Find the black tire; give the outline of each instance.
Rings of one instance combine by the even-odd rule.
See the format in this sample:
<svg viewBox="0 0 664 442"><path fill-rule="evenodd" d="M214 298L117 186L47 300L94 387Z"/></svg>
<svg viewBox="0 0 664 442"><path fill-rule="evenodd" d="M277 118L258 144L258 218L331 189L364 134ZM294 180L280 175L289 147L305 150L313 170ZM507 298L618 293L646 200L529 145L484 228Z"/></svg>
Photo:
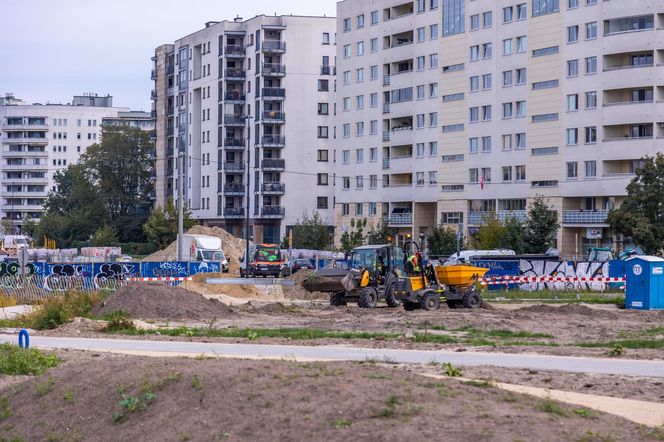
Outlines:
<svg viewBox="0 0 664 442"><path fill-rule="evenodd" d="M445 302L450 309L454 309L462 307L463 301L459 300L450 300Z"/></svg>
<svg viewBox="0 0 664 442"><path fill-rule="evenodd" d="M385 290L385 299L388 306L392 308L398 307L401 303L401 301L396 299L394 295L394 285L393 283L388 285Z"/></svg>
<svg viewBox="0 0 664 442"><path fill-rule="evenodd" d="M463 306L466 308L479 308L482 302L481 297L476 291L472 291L468 293L466 293L463 297Z"/></svg>
<svg viewBox="0 0 664 442"><path fill-rule="evenodd" d="M344 292L337 292L339 293L334 293L330 295L330 305L335 306L343 306L347 305Z"/></svg>
<svg viewBox="0 0 664 442"><path fill-rule="evenodd" d="M430 291L431 292L426 292L421 296L420 301L420 305L422 309L429 311L438 309L440 306L440 297L436 292Z"/></svg>
<svg viewBox="0 0 664 442"><path fill-rule="evenodd" d="M417 309L420 307L419 304L408 301L403 301L403 306L406 311L412 311Z"/></svg>
<svg viewBox="0 0 664 442"><path fill-rule="evenodd" d="M376 308L378 301L378 294L376 289L372 287L368 287L361 289L358 300L358 306L362 308Z"/></svg>

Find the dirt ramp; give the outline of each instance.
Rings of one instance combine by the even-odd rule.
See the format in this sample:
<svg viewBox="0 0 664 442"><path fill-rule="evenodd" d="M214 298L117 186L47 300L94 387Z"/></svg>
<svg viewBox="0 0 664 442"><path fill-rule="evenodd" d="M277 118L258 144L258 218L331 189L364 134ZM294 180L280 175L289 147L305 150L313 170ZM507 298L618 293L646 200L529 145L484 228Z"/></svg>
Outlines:
<svg viewBox="0 0 664 442"><path fill-rule="evenodd" d="M108 297L105 301L92 309L93 313L99 315L119 311L123 311L135 318L148 319L198 320L227 317L234 314L232 309L218 301L208 299L201 295L182 288L159 283L142 283L128 285L121 288Z"/></svg>

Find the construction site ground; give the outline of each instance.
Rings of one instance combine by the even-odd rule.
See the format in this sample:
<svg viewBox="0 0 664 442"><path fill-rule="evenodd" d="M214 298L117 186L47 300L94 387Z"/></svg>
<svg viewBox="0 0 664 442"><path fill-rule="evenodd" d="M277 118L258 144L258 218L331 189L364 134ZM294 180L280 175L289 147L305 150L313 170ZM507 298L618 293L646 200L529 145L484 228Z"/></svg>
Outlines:
<svg viewBox="0 0 664 442"><path fill-rule="evenodd" d="M662 431L590 409L494 388L491 382L460 380L450 377L430 379L413 372L424 371L439 375L446 373L442 366L412 367L366 361L361 363L341 362L336 363L190 358L154 358L79 351L57 351L64 363L37 377L3 377L0 386L0 440L30 441L34 440L85 441L143 440L150 441L273 440L295 441L322 440L398 441L403 440L483 440L502 441L527 440L556 441L661 440ZM594 384L615 383L610 377L592 377ZM463 375L482 374L460 366ZM619 383L634 385L624 378Z"/></svg>

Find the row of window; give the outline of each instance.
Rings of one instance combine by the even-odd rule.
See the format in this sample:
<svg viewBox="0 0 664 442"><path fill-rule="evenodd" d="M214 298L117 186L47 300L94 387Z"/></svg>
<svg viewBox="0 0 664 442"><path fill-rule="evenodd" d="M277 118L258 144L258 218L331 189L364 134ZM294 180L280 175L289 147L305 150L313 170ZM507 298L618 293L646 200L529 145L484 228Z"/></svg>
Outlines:
<svg viewBox="0 0 664 442"><path fill-rule="evenodd" d="M425 13L427 5L430 11L438 8L438 0L415 0L415 9L416 13ZM355 23L356 29L363 29L365 26L365 14L360 14L355 17ZM373 26L379 23L379 10L370 11L370 24ZM343 19L343 32L349 32L352 28L352 18L348 17ZM388 8L384 16L384 20L390 20L389 10Z"/></svg>
<svg viewBox="0 0 664 442"><path fill-rule="evenodd" d="M373 216L377 215L377 203L373 202L369 202L371 203L367 203L368 207L368 215ZM358 216L364 215L364 203L353 203L355 211L355 215L360 215ZM341 206L342 216L350 216L350 203L342 203Z"/></svg>
<svg viewBox="0 0 664 442"><path fill-rule="evenodd" d="M522 150L526 148L526 133L518 133L514 134L502 134L502 151L508 151L513 149ZM492 148L492 136L484 136L480 137L473 137L469 138L469 154L477 153L481 152L486 153L491 152ZM463 159L463 157L459 159L453 159L458 161ZM452 159L448 159L448 161L452 161Z"/></svg>
<svg viewBox="0 0 664 442"><path fill-rule="evenodd" d="M62 126L66 127L68 125L68 121L65 117L64 119L60 118L53 118L52 121L52 125L55 126ZM90 127L97 127L97 120L95 119L88 119L87 122L87 126ZM77 126L80 127L82 126L82 121L81 119L77 119Z"/></svg>
<svg viewBox="0 0 664 442"><path fill-rule="evenodd" d="M415 157L433 156L437 156L437 142L431 142L427 143L415 143ZM364 163L364 149L360 148L355 150L355 163ZM373 147L369 149L369 161L374 162L378 161L378 147ZM342 150L342 160L343 164L350 164L351 160L351 149ZM408 158L413 154L407 154ZM393 156L395 159L397 156Z"/></svg>
<svg viewBox="0 0 664 442"><path fill-rule="evenodd" d="M414 116L414 129L435 128L438 126L438 112L432 112L427 114L418 114ZM357 122L354 124L355 128L355 136L363 136L365 132L365 126L364 122ZM351 123L344 123L342 126L342 135L345 139L351 136ZM370 135L374 135L378 134L378 120L370 120ZM392 130L413 129L413 123L411 122L393 128Z"/></svg>
<svg viewBox="0 0 664 442"><path fill-rule="evenodd" d="M432 185L437 185L437 171L430 171L426 172L415 172L415 178L414 183L417 186ZM351 186L351 180L355 182L355 189L364 189L364 176L358 175L359 176L352 177L346 176L342 177L342 186L343 190L350 190ZM378 175L369 175L369 189L377 189ZM390 187L389 179L389 175L383 175L382 180L382 187ZM425 175L429 179L425 181ZM414 184L412 183L405 183L408 184Z"/></svg>
<svg viewBox="0 0 664 442"><path fill-rule="evenodd" d="M53 132L53 139L67 139L67 132ZM96 140L97 138L97 133L95 132L93 133L88 133L87 135L87 139L90 140ZM81 133L77 133L77 138L78 140L82 139L82 137Z"/></svg>

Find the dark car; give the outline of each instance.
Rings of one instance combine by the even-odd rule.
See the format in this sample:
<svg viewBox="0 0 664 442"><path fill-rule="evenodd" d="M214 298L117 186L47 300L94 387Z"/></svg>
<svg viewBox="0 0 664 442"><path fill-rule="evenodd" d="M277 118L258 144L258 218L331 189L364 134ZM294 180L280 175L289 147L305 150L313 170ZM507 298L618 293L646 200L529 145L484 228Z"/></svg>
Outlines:
<svg viewBox="0 0 664 442"><path fill-rule="evenodd" d="M285 263L283 271L284 274L287 275L291 273L291 261L292 263L292 273L294 273L301 269L314 269L315 267L309 259L294 259Z"/></svg>

